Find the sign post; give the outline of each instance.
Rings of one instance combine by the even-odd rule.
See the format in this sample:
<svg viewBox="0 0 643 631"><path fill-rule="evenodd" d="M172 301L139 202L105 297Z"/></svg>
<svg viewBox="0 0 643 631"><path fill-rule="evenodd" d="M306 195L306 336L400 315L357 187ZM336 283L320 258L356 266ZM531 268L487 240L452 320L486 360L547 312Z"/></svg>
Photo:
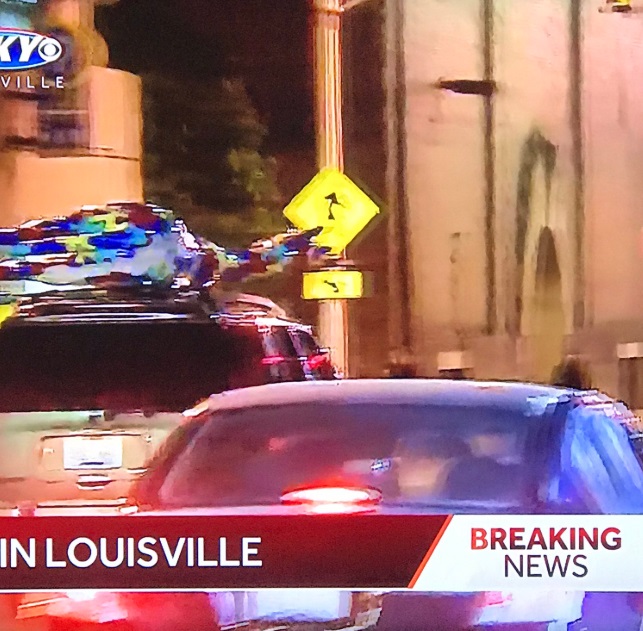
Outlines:
<svg viewBox="0 0 643 631"><path fill-rule="evenodd" d="M357 270L347 269L343 256L347 247L379 212L379 207L362 190L337 168L325 168L320 171L288 205L284 210L285 217L300 230L322 229L315 239L316 247L327 249L330 257L337 257L336 268L305 274L302 295L306 299L320 300L320 324L322 343L331 349L335 365L343 376L348 375L346 300L363 297L363 275Z"/></svg>
<svg viewBox="0 0 643 631"><path fill-rule="evenodd" d="M317 160L319 170L333 169L342 174L344 169L343 129L342 112L342 44L341 39L342 17L344 12L368 0L311 0L315 13L315 77ZM323 343L332 350L335 364L339 371L347 377L349 371L348 360L348 312L346 300L321 300L319 316L320 332ZM328 220L332 222L337 213L342 214L343 202L338 191L328 190L324 198ZM331 249L332 254L337 257L339 265L346 254L336 249Z"/></svg>
<svg viewBox="0 0 643 631"><path fill-rule="evenodd" d="M342 108L341 14L343 9L343 0L312 0L315 12L315 48L314 52L316 111L317 165L319 169L332 168L342 172L344 167ZM345 301L321 301L319 312L319 326L322 343L331 349L334 362L339 372L345 376L349 374L348 359L348 309Z"/></svg>

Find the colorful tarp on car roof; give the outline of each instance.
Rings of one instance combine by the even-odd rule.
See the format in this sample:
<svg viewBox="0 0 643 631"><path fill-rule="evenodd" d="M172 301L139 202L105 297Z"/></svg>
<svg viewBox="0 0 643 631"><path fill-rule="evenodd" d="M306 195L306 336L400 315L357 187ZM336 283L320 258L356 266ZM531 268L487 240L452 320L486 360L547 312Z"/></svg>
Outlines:
<svg viewBox="0 0 643 631"><path fill-rule="evenodd" d="M26 285L31 282L31 292L38 283L40 291L65 286L94 285L107 282L177 285L191 287L204 287L219 281L240 282L251 276L279 271L295 256L302 254L312 257L321 257L325 252L315 247L314 239L320 230L284 233L253 244L247 250L229 250L216 245L190 232L184 222L177 218L172 211L149 204L119 203L100 207L86 207L66 217L29 221L16 228L0 230L0 292L15 294L30 293Z"/></svg>

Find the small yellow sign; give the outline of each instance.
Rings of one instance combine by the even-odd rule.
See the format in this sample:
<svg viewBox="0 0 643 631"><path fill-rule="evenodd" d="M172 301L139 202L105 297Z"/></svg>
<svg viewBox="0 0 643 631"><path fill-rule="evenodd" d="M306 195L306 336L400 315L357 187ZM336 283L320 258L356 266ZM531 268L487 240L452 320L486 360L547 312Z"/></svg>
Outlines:
<svg viewBox="0 0 643 631"><path fill-rule="evenodd" d="M325 271L308 272L303 274L303 279L302 298L309 300L357 299L362 297L364 292L364 280L362 272L351 270L329 270Z"/></svg>
<svg viewBox="0 0 643 631"><path fill-rule="evenodd" d="M319 247L329 248L332 254L340 254L380 211L379 207L351 180L337 169L324 169L317 174L288 205L284 210L284 214L289 221L301 230L311 230L322 226L323 230L316 238L316 242Z"/></svg>
<svg viewBox="0 0 643 631"><path fill-rule="evenodd" d="M0 327L8 319L14 315L17 311L17 306L13 303L8 304L0 304Z"/></svg>

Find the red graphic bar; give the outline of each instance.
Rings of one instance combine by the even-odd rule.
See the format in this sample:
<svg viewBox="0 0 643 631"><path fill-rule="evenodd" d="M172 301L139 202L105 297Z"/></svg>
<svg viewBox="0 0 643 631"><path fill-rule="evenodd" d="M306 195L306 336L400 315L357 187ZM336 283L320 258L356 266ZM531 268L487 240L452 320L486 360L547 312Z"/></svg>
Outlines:
<svg viewBox="0 0 643 631"><path fill-rule="evenodd" d="M446 517L440 530L432 542L425 556L410 582L408 586L411 590L413 588L426 566L436 548L449 525L453 516L451 515Z"/></svg>
<svg viewBox="0 0 643 631"><path fill-rule="evenodd" d="M141 590L150 589L203 589L314 588L405 588L416 579L450 520L448 516L352 515L229 517L161 517L157 516L0 518L0 591L83 589Z"/></svg>

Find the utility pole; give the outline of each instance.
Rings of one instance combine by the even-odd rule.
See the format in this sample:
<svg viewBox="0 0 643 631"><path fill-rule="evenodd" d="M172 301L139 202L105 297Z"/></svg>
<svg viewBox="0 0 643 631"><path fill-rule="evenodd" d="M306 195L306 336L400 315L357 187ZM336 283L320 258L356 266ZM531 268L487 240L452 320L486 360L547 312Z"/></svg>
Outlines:
<svg viewBox="0 0 643 631"><path fill-rule="evenodd" d="M392 322L389 346L394 355L401 355L404 361L413 357L413 346L411 256L409 242L409 218L407 182L407 160L406 109L407 105L405 51L405 17L404 0L388 0L387 5L386 27L387 53L386 71L387 93L387 117L390 122L388 131L389 159L387 179L392 211L389 238L393 252L389 267L389 281L390 287Z"/></svg>
<svg viewBox="0 0 643 631"><path fill-rule="evenodd" d="M342 16L344 9L344 0L313 0L315 13L314 54L316 110L317 162L318 169L333 168L344 171L344 158L342 116L342 57L341 38ZM348 355L348 306L346 300L333 300L320 302L319 325L322 343L331 350L334 362L340 372L345 376L349 376Z"/></svg>

